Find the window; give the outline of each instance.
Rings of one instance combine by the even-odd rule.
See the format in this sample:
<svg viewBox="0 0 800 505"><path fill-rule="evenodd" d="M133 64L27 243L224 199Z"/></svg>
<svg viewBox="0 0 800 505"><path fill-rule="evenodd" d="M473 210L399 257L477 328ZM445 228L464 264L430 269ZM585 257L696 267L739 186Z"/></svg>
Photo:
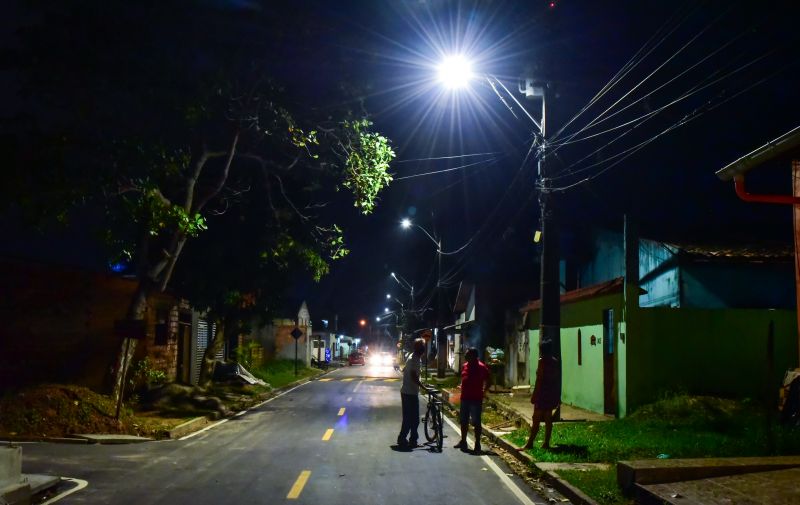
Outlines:
<svg viewBox="0 0 800 505"><path fill-rule="evenodd" d="M578 365L582 367L582 336L581 331L582 330L578 329L577 336L577 355Z"/></svg>

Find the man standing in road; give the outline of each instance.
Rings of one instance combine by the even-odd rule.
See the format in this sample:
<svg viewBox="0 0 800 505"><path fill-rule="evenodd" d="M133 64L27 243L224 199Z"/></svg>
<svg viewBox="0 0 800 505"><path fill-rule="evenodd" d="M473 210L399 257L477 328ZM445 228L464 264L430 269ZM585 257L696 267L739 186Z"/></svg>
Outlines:
<svg viewBox="0 0 800 505"><path fill-rule="evenodd" d="M478 359L478 350L472 346L465 354L466 362L463 366L461 372L461 393L460 416L461 440L454 446L464 451L468 450L466 439L468 432L470 418L472 418L475 434L475 446L472 453L481 454L481 444L480 439L482 431L481 421L482 407L482 401L490 385L490 372L487 366Z"/></svg>
<svg viewBox="0 0 800 505"><path fill-rule="evenodd" d="M413 345L413 352L406 362L403 372L403 378L401 390L402 412L402 424L400 433L397 440L397 445L401 448L411 448L418 447L418 427L420 422L419 405L419 388L424 387L420 381L420 370L421 366L420 359L425 351L425 340L416 338Z"/></svg>

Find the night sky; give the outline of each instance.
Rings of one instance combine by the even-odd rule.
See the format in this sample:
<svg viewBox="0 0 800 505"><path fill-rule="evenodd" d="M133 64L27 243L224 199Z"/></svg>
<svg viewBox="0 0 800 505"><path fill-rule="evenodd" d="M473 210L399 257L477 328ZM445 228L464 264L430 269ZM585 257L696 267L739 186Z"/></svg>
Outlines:
<svg viewBox="0 0 800 505"><path fill-rule="evenodd" d="M352 328L361 317L372 319L383 310L386 292L403 295L389 275L393 270L418 286L418 301L426 300L435 281L435 246L417 229L401 230L399 221L406 216L441 238L445 252L470 244L460 254L444 257L443 269L451 300L461 279L507 283L521 302L537 294L539 252L531 237L539 224L534 161L522 164L531 142L532 125L510 96L497 86L504 102L480 76L460 92L444 91L434 77L441 57L460 52L473 60L475 74L496 76L538 121L540 101L525 101L517 91L519 76L529 75L549 82L548 139L575 118L554 140L557 150L550 163L558 193L559 221L568 253L574 236L593 227L620 229L624 212L637 216L642 236L688 243L734 244L791 243L791 209L747 204L736 199L732 184L719 181L713 173L730 162L800 124L798 7L788 7L795 2L736 2L458 1L274 2L216 0L193 11L191 2L182 4L198 29L219 22L207 13L223 12L227 24L240 19L242 41L255 32L270 52L271 72L289 87L321 107L340 107L334 92L343 81L356 83L365 98L346 105L368 111L377 129L390 138L398 155L392 169L396 179L381 196L378 211L364 218L351 209L343 220L351 254L333 265L331 274L320 283L298 282L289 298L307 300L313 319L339 314L342 329ZM750 191L790 192L788 162L753 173ZM21 228L3 246L4 254L41 256L43 240ZM6 102L2 110L5 127L18 111L16 75L7 69L0 74ZM61 234L63 261L84 263L92 254L77 234ZM6 35L25 23L30 9L12 8ZM625 75L578 118L573 117L621 70ZM178 19L153 21L163 31L187 29ZM608 108L604 121L580 131ZM5 35L0 44L14 45L14 36ZM414 175L456 168L436 175ZM623 125L649 114L646 121ZM6 216L7 226L22 228Z"/></svg>

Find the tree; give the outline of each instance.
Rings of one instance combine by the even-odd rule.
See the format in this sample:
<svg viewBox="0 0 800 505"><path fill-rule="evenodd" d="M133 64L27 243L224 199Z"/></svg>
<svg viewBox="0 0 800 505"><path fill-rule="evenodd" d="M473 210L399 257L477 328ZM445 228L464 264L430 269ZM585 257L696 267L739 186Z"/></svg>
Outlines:
<svg viewBox="0 0 800 505"><path fill-rule="evenodd" d="M112 4L97 1L71 5L54 4L37 13L38 23L21 31L21 47L15 56L27 96L23 117L8 134L15 137L15 192L23 196L25 207L45 216L67 220L67 209L82 206L102 213L98 218L104 241L114 256L129 262L138 286L127 310L127 319L143 320L148 295L167 289L187 245L207 233L214 216L231 212L248 198L266 202L258 257L270 265L263 275L298 257L317 279L328 271L328 262L347 253L341 228L313 213L346 190L353 195L353 204L365 214L373 211L378 193L392 180L387 170L394 154L386 138L371 130L371 121L346 110L333 111L302 105L299 89L287 91L268 75L272 62L262 56L275 53L275 20L266 15L256 18L207 6ZM199 298L220 316L255 292L230 284L217 295ZM124 341L115 365L114 392L120 395L126 366L135 351L135 341ZM241 42L245 33L262 43Z"/></svg>

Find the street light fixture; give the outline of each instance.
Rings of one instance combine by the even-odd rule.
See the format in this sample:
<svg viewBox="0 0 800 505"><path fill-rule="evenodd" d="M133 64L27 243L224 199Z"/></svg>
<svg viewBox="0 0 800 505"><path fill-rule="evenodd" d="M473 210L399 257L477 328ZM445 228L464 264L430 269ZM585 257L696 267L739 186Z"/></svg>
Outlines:
<svg viewBox="0 0 800 505"><path fill-rule="evenodd" d="M558 231L555 221L556 210L553 201L547 170L545 157L548 146L546 139L546 110L548 91L547 83L540 80L528 78L520 86L519 91L529 98L541 98L541 119L538 123L512 95L512 98L539 130L536 134L539 143L537 183L539 193L541 234L540 285L540 341L552 341L553 354L560 359L561 355L560 344L560 293L558 263ZM468 60L462 54L445 58L438 68L438 80L446 87L452 90L466 85L474 75ZM413 224L404 220L402 224L405 229ZM486 79L493 86L490 76L486 75Z"/></svg>
<svg viewBox="0 0 800 505"><path fill-rule="evenodd" d="M438 80L448 89L455 90L466 87L473 76L472 66L469 60L464 55L458 54L446 57L439 65L437 69Z"/></svg>

